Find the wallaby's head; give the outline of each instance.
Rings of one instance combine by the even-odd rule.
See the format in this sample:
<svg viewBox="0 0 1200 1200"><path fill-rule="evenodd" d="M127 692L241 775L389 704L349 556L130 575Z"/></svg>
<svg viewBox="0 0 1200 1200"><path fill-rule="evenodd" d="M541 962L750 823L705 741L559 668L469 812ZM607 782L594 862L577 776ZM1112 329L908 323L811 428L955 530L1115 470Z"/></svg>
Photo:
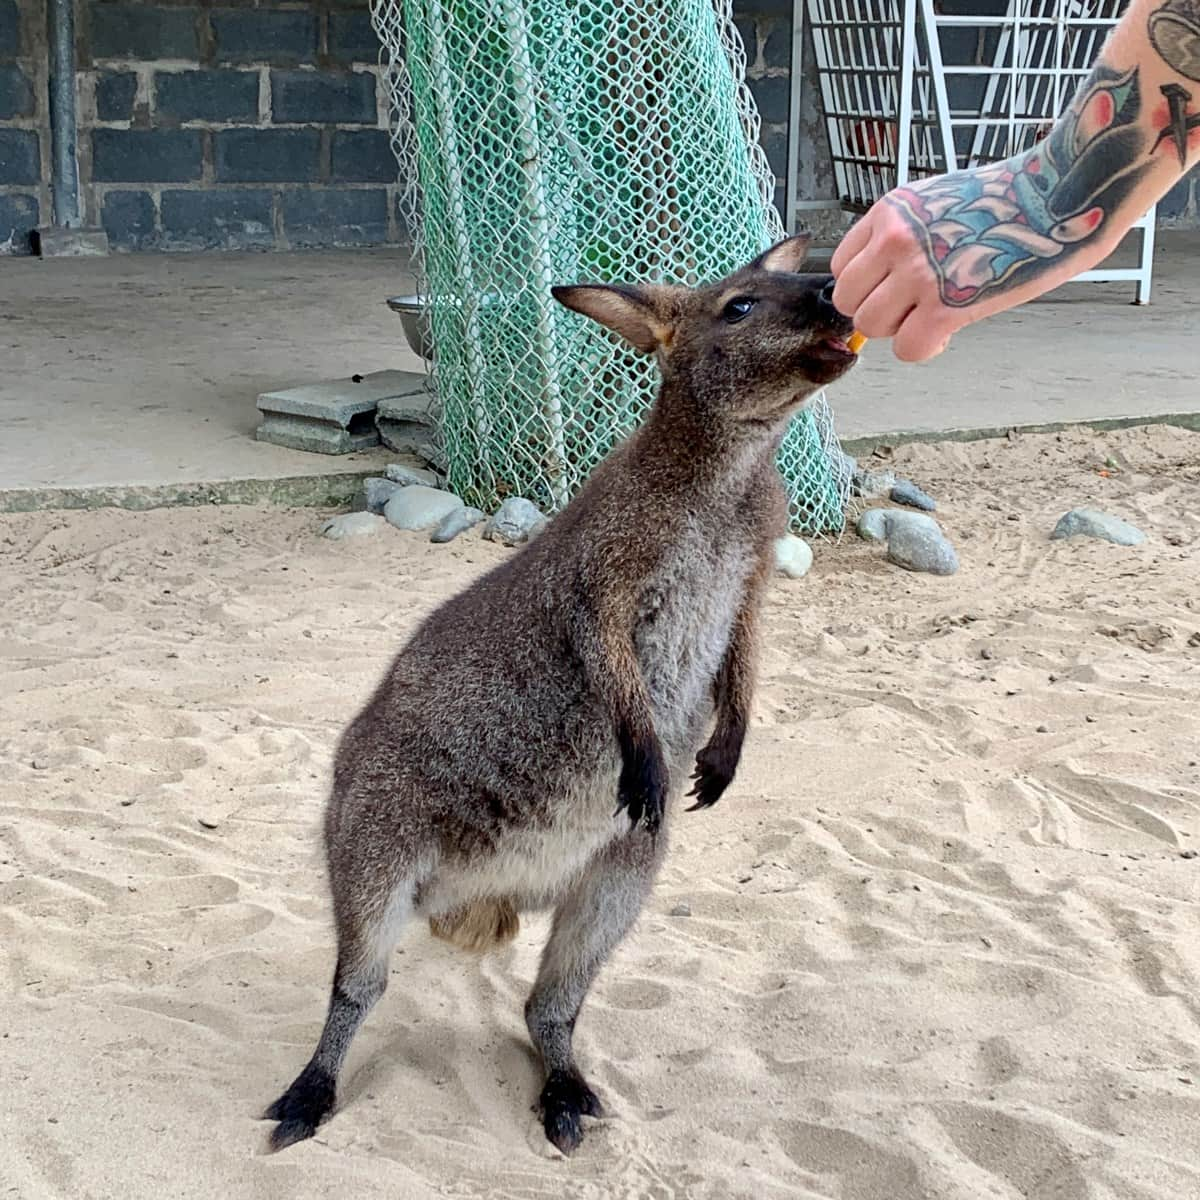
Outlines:
<svg viewBox="0 0 1200 1200"><path fill-rule="evenodd" d="M552 292L562 304L607 326L644 354L657 354L665 380L682 385L711 415L753 424L774 423L801 405L810 395L848 370L857 359L844 340L853 332L852 322L832 306L833 276L799 273L810 239L802 234L780 242L745 267L721 281L694 289L665 285L583 285L556 287Z"/></svg>

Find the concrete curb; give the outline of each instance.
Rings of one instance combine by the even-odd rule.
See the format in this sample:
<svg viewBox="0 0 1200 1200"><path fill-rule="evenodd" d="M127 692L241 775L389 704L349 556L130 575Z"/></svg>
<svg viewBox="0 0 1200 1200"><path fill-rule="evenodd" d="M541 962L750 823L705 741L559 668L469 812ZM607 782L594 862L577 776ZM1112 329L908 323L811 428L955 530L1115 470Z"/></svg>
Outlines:
<svg viewBox="0 0 1200 1200"><path fill-rule="evenodd" d="M0 489L0 514L50 510L82 510L112 507L138 512L162 507L230 504L239 505L269 504L293 507L347 507L360 500L364 479L382 474L379 465L357 472L264 479L245 479L146 486L115 486L72 489ZM1087 427L1099 432L1148 425L1172 425L1200 432L1200 412L1008 426L932 431L898 431L848 439L841 443L845 452L866 458L880 445L896 446L907 443L958 442L1005 437L1012 429L1019 433L1049 433Z"/></svg>
<svg viewBox="0 0 1200 1200"><path fill-rule="evenodd" d="M164 507L218 505L277 505L293 507L347 507L360 497L365 478L381 473L378 467L359 472L269 479L245 479L146 486L115 486L72 489L68 488L20 489L0 490L0 514L48 510L83 510L113 507L133 511L143 511Z"/></svg>
<svg viewBox="0 0 1200 1200"><path fill-rule="evenodd" d="M1011 431L1020 434L1053 433L1082 428L1103 432L1141 426L1164 425L1178 426L1193 431L1200 431L1200 412L1187 412L1116 418L1087 419L1046 423L925 431L898 431L841 439L840 443L844 451L856 457L867 457L880 445L897 446L908 443L962 442L1006 437ZM836 431L836 409L834 421Z"/></svg>

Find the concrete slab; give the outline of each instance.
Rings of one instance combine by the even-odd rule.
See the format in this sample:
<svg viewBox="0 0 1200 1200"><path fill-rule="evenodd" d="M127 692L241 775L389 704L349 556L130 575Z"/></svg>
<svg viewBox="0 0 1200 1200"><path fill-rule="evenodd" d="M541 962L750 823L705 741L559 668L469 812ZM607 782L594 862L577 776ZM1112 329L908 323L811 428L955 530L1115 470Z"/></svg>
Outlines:
<svg viewBox="0 0 1200 1200"><path fill-rule="evenodd" d="M356 417L374 413L380 401L414 390L414 380L423 384L413 373L397 371L382 371L364 375L356 375L347 379L327 380L292 388L267 392L259 395L257 405L260 411L280 413L321 420L348 430Z"/></svg>
<svg viewBox="0 0 1200 1200"><path fill-rule="evenodd" d="M368 450L380 444L379 432L374 424L373 409L361 415L370 422L367 428L342 427L335 423L307 417L266 412L255 433L256 440L311 453L330 455L342 455Z"/></svg>
<svg viewBox="0 0 1200 1200"><path fill-rule="evenodd" d="M103 229L92 229L57 227L42 227L33 232L33 251L42 258L65 257L89 257L106 256L109 252L108 236Z"/></svg>

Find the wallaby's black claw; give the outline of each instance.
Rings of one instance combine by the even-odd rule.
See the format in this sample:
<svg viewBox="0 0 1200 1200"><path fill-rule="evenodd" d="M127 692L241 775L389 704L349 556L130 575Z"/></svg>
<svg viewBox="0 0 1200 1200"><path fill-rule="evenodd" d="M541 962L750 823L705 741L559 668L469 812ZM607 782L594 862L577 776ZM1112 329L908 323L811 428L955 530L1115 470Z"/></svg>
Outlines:
<svg viewBox="0 0 1200 1200"><path fill-rule="evenodd" d="M278 1151L312 1136L321 1122L331 1111L335 1103L336 1086L334 1081L325 1071L306 1068L289 1089L266 1110L263 1119L280 1122L270 1135L269 1142L271 1151Z"/></svg>
<svg viewBox="0 0 1200 1200"><path fill-rule="evenodd" d="M719 750L705 746L697 755L697 765L692 775L693 785L687 794L692 797L696 797L696 802L688 807L687 811L694 811L709 807L716 803L732 781L734 772L725 762L725 755Z"/></svg>
<svg viewBox="0 0 1200 1200"><path fill-rule="evenodd" d="M582 1141L583 1133L581 1116L601 1117L604 1109L595 1093L582 1078L563 1071L552 1071L548 1077L539 1099L546 1138L564 1154L571 1154Z"/></svg>
<svg viewBox="0 0 1200 1200"><path fill-rule="evenodd" d="M655 745L645 747L631 741L623 749L623 763L618 785L617 813L627 809L633 829L643 824L650 833L656 834L661 825L668 785L668 773L659 748Z"/></svg>

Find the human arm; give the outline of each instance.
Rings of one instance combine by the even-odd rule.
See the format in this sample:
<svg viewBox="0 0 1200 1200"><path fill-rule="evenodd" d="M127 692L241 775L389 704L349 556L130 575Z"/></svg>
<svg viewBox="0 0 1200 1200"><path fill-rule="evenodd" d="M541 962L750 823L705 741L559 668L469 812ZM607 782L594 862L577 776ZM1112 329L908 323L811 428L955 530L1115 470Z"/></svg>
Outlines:
<svg viewBox="0 0 1200 1200"><path fill-rule="evenodd" d="M892 337L896 357L913 362L937 355L961 327L1039 296L1106 258L1131 226L1200 158L1200 0L1133 0L1069 109L1037 146L1001 163L917 181L889 192L848 232L833 256L834 303L869 338Z"/></svg>

